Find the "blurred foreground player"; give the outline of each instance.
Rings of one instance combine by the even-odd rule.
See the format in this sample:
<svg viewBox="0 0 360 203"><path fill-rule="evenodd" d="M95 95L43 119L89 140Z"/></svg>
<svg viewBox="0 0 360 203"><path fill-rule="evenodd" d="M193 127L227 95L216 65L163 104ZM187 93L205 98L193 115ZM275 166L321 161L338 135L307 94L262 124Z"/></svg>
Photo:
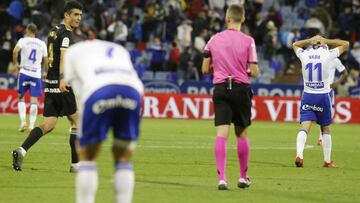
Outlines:
<svg viewBox="0 0 360 203"><path fill-rule="evenodd" d="M78 116L75 96L71 88L64 82L64 64L63 59L67 49L73 42L72 35L73 29L79 26L82 14L83 5L76 1L69 1L65 4L64 11L64 24L60 24L51 29L48 35L48 52L49 68L45 82L46 86L44 90L45 94L43 115L44 119L43 123L39 127L35 127L30 133L21 146L12 152L13 160L13 169L21 172L23 159L28 150L44 135L50 132L55 128L58 118L58 117L67 116L71 126L69 142L71 149L71 159L72 163L70 167L70 172L76 172L78 167L78 159L75 146L76 136L76 132Z"/></svg>
<svg viewBox="0 0 360 203"><path fill-rule="evenodd" d="M130 59L129 53L122 46L109 42L96 40L77 43L68 49L65 58L65 80L71 84L76 94L80 95L79 100L80 117L79 124L79 135L80 147L79 152L80 166L76 179L76 199L78 203L91 203L95 201L95 197L98 185L98 174L96 164L96 158L100 148L101 144L106 138L108 130L112 129L114 138L113 147L113 152L115 172L113 181L116 193L116 201L120 203L127 203L131 202L135 180L131 160L137 138L139 133L140 113L143 90L143 86L134 69Z"/></svg>
<svg viewBox="0 0 360 203"><path fill-rule="evenodd" d="M296 167L303 167L304 163L303 158L303 153L307 137L309 133L313 121L320 125L322 134L322 141L324 157L324 167L335 168L336 166L331 160L331 155L332 141L330 131L330 126L332 122L332 112L331 85L333 82L333 73L330 67L332 61L338 57L348 48L349 44L347 41L334 39L327 39L320 36L316 36L309 39L297 41L293 45L293 49L300 60L302 65L302 72L304 84L304 90L301 101L300 116L301 129L299 131L297 135L296 148L297 154L295 160ZM335 46L336 48L328 50L328 46Z"/></svg>

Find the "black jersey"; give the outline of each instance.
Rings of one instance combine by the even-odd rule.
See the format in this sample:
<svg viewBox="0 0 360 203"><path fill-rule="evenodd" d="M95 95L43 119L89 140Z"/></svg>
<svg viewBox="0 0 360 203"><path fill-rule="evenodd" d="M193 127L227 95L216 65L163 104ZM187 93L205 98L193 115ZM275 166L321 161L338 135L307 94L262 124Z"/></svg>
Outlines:
<svg viewBox="0 0 360 203"><path fill-rule="evenodd" d="M67 29L64 24L60 24L51 29L48 35L48 42L47 44L48 48L49 68L45 82L46 82L45 94L46 93L60 93L59 84L60 84L59 77L60 60L61 48L68 48L72 43L73 45L72 31Z"/></svg>

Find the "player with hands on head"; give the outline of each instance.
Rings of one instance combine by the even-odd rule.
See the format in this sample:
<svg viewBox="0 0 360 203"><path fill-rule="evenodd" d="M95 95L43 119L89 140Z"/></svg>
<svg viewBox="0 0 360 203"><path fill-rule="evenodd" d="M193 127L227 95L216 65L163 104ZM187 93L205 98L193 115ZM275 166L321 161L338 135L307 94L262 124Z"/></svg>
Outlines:
<svg viewBox="0 0 360 203"><path fill-rule="evenodd" d="M349 45L349 42L337 39L327 39L318 35L309 39L301 40L293 43L293 49L297 56L300 60L302 65L302 72L304 84L304 91L301 99L300 118L301 127L297 135L296 144L296 154L295 163L296 167L304 167L304 162L303 153L307 137L310 131L311 126L314 121L320 125L322 134L323 143L324 167L333 168L337 166L332 162L331 157L332 141L330 131L330 126L332 122L332 114L331 85L333 82L333 73L330 68L331 62L345 52ZM333 49L329 49L328 46L336 47Z"/></svg>

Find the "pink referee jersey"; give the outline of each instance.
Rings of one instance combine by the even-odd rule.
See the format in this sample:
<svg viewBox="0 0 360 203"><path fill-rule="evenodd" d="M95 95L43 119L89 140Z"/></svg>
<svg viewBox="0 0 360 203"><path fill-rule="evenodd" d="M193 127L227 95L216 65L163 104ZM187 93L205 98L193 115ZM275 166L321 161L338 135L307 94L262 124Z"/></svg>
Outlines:
<svg viewBox="0 0 360 203"><path fill-rule="evenodd" d="M257 63L258 61L255 43L252 37L245 34L239 31L231 29L228 29L216 34L212 37L204 48L204 52L210 53L213 67L214 75L213 84L224 83L230 74L235 82L240 83L250 84L249 76L247 72L249 63Z"/></svg>

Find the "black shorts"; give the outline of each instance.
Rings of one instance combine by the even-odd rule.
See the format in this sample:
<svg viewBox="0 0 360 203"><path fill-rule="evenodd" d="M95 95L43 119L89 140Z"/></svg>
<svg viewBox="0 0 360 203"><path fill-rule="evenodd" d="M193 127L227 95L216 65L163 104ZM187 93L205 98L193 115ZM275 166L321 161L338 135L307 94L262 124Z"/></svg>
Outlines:
<svg viewBox="0 0 360 203"><path fill-rule="evenodd" d="M72 90L69 91L71 92L63 93L45 93L44 105L44 109L43 116L46 117L54 117L69 116L73 114L77 111L77 108L75 96Z"/></svg>
<svg viewBox="0 0 360 203"><path fill-rule="evenodd" d="M233 122L235 126L239 126L243 128L250 126L251 122L251 111L252 101L251 101L253 94L250 85L246 84L241 84L233 83L231 90L227 89L227 83L222 83L220 84L215 84L215 87L213 95L213 99L215 115L215 126L224 125L229 125Z"/></svg>

